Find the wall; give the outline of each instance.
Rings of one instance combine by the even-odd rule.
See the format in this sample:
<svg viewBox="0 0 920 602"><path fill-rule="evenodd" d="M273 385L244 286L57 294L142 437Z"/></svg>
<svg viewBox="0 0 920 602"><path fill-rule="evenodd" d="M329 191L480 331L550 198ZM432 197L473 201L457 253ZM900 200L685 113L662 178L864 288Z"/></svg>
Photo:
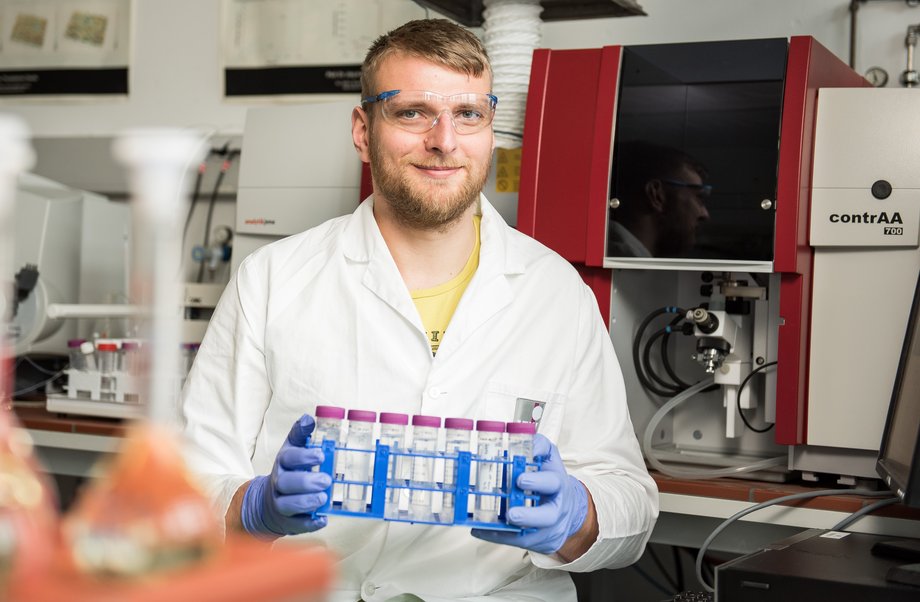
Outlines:
<svg viewBox="0 0 920 602"><path fill-rule="evenodd" d="M143 126L203 127L216 132L212 146L239 145L246 109L256 103L223 100L220 67L220 0L135 0L133 20L133 55L129 97L116 100L52 102L2 100L0 109L23 115L32 129L39 158L36 172L74 187L96 191L116 197L124 197L126 190L123 170L112 162L109 150L112 136L125 128ZM543 46L557 48L596 47L608 44L635 44L811 34L838 56L849 60L849 0L639 0L649 16L545 23ZM886 68L894 85L907 60L903 40L908 24L920 22L920 12L900 0L872 0L860 6L856 68L861 72L874 64ZM235 167L223 182L213 224L234 224ZM207 203L203 202L194 211L185 256L202 237ZM213 158L202 187L206 202L213 188L218 160ZM193 278L198 269L190 265L186 268L186 278ZM226 279L226 269L216 279Z"/></svg>
<svg viewBox="0 0 920 602"><path fill-rule="evenodd" d="M126 127L148 125L209 126L224 134L240 134L247 104L223 101L219 54L220 0L136 0L134 4L134 47L129 99L124 100L67 104L7 103L2 108L25 116L37 137L108 136ZM639 0L650 16L547 23L544 29L544 46L558 48L591 47L605 45L780 36L811 34L845 61L848 57L849 19L848 0ZM907 25L920 22L920 11L899 0L871 0L859 10L858 54L857 69L862 73L870 65L882 65L896 80L907 59L903 45Z"/></svg>

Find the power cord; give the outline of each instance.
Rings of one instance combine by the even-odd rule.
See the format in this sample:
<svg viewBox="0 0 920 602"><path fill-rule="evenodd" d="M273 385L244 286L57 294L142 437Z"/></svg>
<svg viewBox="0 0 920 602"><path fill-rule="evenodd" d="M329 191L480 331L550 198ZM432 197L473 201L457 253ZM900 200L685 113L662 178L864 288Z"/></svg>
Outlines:
<svg viewBox="0 0 920 602"><path fill-rule="evenodd" d="M196 178L187 213L183 229L182 248L184 248L187 237L188 230L195 207L199 198L203 177L207 168L206 160L199 164L197 171Z"/></svg>
<svg viewBox="0 0 920 602"><path fill-rule="evenodd" d="M648 391L656 395L663 397L671 397L682 390L674 384L666 389L658 386L652 383L652 377L645 375L648 368L644 366L640 352L642 349L641 341L645 331L654 319L662 315L675 314L682 319L686 312L684 309L674 306L667 306L655 310L646 316L638 328L633 341L632 350L633 362L635 367L636 373L641 385Z"/></svg>
<svg viewBox="0 0 920 602"><path fill-rule="evenodd" d="M769 431L776 425L770 424L765 427L758 428L753 426L744 415L741 405L741 395L744 388L754 375L761 372L766 369L777 365L777 361L773 361L764 364L751 371L742 381L737 391L736 398L736 403L738 412L745 426L750 430L757 433L764 433Z"/></svg>
<svg viewBox="0 0 920 602"><path fill-rule="evenodd" d="M214 185L209 201L204 233L203 247L207 249L209 245L211 227L214 209L221 185L234 160L242 152L238 149L230 149L226 143L223 148L215 154L220 155L224 155L224 159ZM202 261L199 265L199 269L196 281L200 284L203 280L206 261Z"/></svg>

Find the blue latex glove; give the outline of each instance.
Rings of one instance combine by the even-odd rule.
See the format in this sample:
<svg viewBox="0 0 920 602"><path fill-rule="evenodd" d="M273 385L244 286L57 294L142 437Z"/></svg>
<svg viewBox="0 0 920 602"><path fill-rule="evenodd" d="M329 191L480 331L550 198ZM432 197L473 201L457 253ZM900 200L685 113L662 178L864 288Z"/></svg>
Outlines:
<svg viewBox="0 0 920 602"><path fill-rule="evenodd" d="M310 514L326 503L328 497L325 491L332 485L330 476L322 472L309 472L313 467L321 464L325 458L321 449L304 447L315 426L313 416L304 415L295 423L278 453L271 474L254 478L244 495L241 512L242 523L248 533L264 539L274 539L281 536L315 531L327 525L327 516L312 518Z"/></svg>
<svg viewBox="0 0 920 602"><path fill-rule="evenodd" d="M513 533L480 529L473 529L471 534L483 540L522 548L545 554L553 554L565 544L566 540L579 530L587 517L588 507L588 492L580 481L567 473L557 447L544 436L537 433L534 438L534 456L544 459L540 471L521 474L518 478L517 485L522 490L528 490L541 496L537 506L511 508L505 516L509 523L534 531L519 533Z"/></svg>

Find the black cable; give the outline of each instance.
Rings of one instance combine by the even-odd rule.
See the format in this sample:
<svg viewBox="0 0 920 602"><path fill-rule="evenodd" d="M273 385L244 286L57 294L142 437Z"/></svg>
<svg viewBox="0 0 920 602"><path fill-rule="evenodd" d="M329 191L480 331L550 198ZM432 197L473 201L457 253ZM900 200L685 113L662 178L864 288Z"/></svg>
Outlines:
<svg viewBox="0 0 920 602"><path fill-rule="evenodd" d="M651 383L649 379L645 374L640 359L641 340L645 330L651 322L657 317L664 314L674 314L683 315L686 313L683 309L673 306L667 306L655 310L646 316L638 328L634 337L632 348L632 353L634 366L636 373L641 385L648 391L656 395L664 397L673 397L673 392L660 389Z"/></svg>
<svg viewBox="0 0 920 602"><path fill-rule="evenodd" d="M655 372L651 360L651 353L652 347L657 340L670 332L670 325L653 333L646 342L642 353L643 368L650 378L663 387L669 390L673 391L672 396L682 391L682 387L666 380Z"/></svg>
<svg viewBox="0 0 920 602"><path fill-rule="evenodd" d="M190 200L189 207L183 228L182 247L184 249L185 242L187 238L187 234L193 213L200 194L200 190L204 175L206 171L206 160L199 164L199 165L193 190Z"/></svg>
<svg viewBox="0 0 920 602"><path fill-rule="evenodd" d="M831 531L841 531L847 528L854 522L866 515L871 513L880 508L902 502L900 497L892 497L883 499L863 507L843 519L835 525L831 527Z"/></svg>
<svg viewBox="0 0 920 602"><path fill-rule="evenodd" d="M235 157L240 152L237 150L230 150L227 154L221 166L220 172L218 173L212 193L210 197L204 232L204 240L203 245L204 249L208 249L213 213L221 184ZM197 278L197 282L201 283L203 279L206 260L203 258L199 266Z"/></svg>
<svg viewBox="0 0 920 602"><path fill-rule="evenodd" d="M668 354L668 347L670 336L676 331L672 330L663 336L661 344L661 361L666 373L684 390L693 385L681 379L676 373L671 364ZM680 321L685 319L681 316L672 321L671 326L676 326Z"/></svg>
<svg viewBox="0 0 920 602"><path fill-rule="evenodd" d="M754 375L770 367L774 366L778 363L774 361L764 364L751 371L742 381L737 391L736 398L736 403L739 414L745 426L752 431L759 433L764 433L770 431L776 424L770 424L769 426L761 428L757 428L751 425L743 414L741 406L741 395L745 386Z"/></svg>
<svg viewBox="0 0 920 602"><path fill-rule="evenodd" d="M677 582L663 564L651 545L647 545L646 549L650 557L671 587L675 589L678 593L684 589L679 586Z"/></svg>
<svg viewBox="0 0 920 602"><path fill-rule="evenodd" d="M677 585L677 589L679 592L685 590L685 582L683 572L683 563L681 558L680 549L678 546L671 546L673 558L676 570Z"/></svg>

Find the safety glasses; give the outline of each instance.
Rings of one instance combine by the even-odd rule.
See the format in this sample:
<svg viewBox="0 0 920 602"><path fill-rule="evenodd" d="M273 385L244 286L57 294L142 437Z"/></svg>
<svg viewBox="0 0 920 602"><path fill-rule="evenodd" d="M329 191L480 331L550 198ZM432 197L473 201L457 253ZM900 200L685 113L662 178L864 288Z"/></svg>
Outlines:
<svg viewBox="0 0 920 602"><path fill-rule="evenodd" d="M711 195L713 187L708 184L699 184L691 183L675 180L665 179L661 179L661 182L671 186L687 188L695 191L702 197L707 198Z"/></svg>
<svg viewBox="0 0 920 602"><path fill-rule="evenodd" d="M427 91L415 91L391 90L373 96L362 98L362 104L376 104L384 121L406 131L414 133L424 133L432 129L438 122L442 114L447 114L457 134L471 134L482 130L492 123L498 98L491 94L464 93L447 96Z"/></svg>

